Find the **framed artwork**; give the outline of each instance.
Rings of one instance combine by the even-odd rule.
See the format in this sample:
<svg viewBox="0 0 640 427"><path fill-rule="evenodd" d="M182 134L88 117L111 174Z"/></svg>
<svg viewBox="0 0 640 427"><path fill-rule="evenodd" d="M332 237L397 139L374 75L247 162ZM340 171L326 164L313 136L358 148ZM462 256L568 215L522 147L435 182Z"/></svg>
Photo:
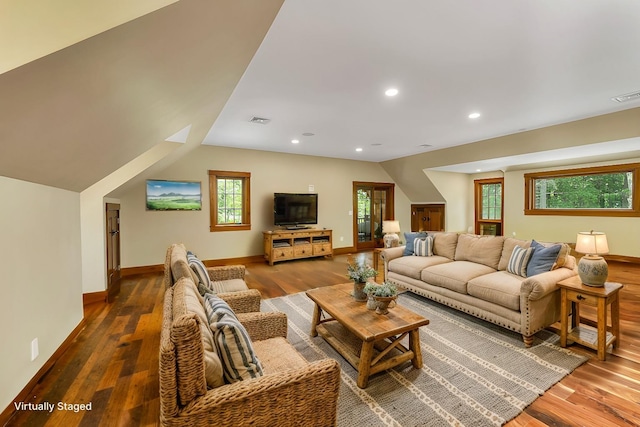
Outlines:
<svg viewBox="0 0 640 427"><path fill-rule="evenodd" d="M151 211L188 210L186 211L202 210L201 181L180 181L158 180L146 180L146 209Z"/></svg>

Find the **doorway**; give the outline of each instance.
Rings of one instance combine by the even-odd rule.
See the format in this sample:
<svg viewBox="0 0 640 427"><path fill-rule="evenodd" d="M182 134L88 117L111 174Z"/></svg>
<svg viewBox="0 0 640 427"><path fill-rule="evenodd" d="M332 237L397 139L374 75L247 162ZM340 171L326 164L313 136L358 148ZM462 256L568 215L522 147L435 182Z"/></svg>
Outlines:
<svg viewBox="0 0 640 427"><path fill-rule="evenodd" d="M107 268L107 301L112 302L119 293L120 289L121 274L120 251L120 233L119 226L120 220L119 216L120 204L106 203L106 246Z"/></svg>
<svg viewBox="0 0 640 427"><path fill-rule="evenodd" d="M503 190L504 178L492 178L490 179L484 179L474 180L475 224L475 233L481 235L486 235L503 236L504 201Z"/></svg>
<svg viewBox="0 0 640 427"><path fill-rule="evenodd" d="M445 204L411 204L411 232L426 231L444 231L445 227Z"/></svg>
<svg viewBox="0 0 640 427"><path fill-rule="evenodd" d="M353 226L354 234L354 245L356 250L369 249L383 246L382 239L382 224L384 220L390 220L394 219L394 194L395 184L389 183L353 182L353 202L354 222Z"/></svg>

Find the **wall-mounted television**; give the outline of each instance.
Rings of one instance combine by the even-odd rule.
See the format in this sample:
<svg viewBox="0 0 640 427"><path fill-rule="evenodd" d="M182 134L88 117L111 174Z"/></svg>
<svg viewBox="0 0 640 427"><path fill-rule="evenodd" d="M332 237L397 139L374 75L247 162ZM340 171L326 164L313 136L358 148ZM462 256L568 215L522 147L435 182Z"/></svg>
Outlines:
<svg viewBox="0 0 640 427"><path fill-rule="evenodd" d="M318 208L318 195L310 193L305 194L299 193L274 193L274 224L277 226L296 226L310 224L317 224Z"/></svg>
<svg viewBox="0 0 640 427"><path fill-rule="evenodd" d="M147 180L146 185L146 209L155 211L180 210L202 210L201 182L197 181L179 181L157 180Z"/></svg>

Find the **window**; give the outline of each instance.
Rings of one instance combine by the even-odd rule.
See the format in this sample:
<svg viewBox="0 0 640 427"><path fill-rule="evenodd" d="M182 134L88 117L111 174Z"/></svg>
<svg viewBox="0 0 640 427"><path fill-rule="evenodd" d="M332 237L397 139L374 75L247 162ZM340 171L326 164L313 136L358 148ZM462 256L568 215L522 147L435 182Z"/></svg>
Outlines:
<svg viewBox="0 0 640 427"><path fill-rule="evenodd" d="M210 232L218 231L251 230L250 215L250 180L251 174L244 172L209 171L210 205Z"/></svg>
<svg viewBox="0 0 640 427"><path fill-rule="evenodd" d="M503 235L503 225L502 221L503 215L503 178L492 178L488 179L474 180L475 194L475 230L476 234L487 235Z"/></svg>
<svg viewBox="0 0 640 427"><path fill-rule="evenodd" d="M638 194L638 188L640 181L640 164L619 165L565 170L525 174L525 215L567 215L590 216L640 216L640 198Z"/></svg>

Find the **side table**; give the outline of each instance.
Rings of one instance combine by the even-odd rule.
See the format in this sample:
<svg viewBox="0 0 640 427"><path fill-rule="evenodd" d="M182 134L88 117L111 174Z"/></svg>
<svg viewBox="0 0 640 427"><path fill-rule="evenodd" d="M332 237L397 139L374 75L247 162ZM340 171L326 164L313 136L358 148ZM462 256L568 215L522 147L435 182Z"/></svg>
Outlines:
<svg viewBox="0 0 640 427"><path fill-rule="evenodd" d="M561 324L560 347L566 347L568 339L584 346L597 350L598 360L606 361L606 350L609 345L616 349L620 339L619 318L619 292L623 287L621 283L606 282L604 287L592 287L583 285L578 275L557 283L561 291ZM597 311L597 318L595 328L588 325L580 318L580 303L595 307ZM607 309L611 305L611 326L607 326ZM571 314L571 329L569 331L568 318Z"/></svg>

